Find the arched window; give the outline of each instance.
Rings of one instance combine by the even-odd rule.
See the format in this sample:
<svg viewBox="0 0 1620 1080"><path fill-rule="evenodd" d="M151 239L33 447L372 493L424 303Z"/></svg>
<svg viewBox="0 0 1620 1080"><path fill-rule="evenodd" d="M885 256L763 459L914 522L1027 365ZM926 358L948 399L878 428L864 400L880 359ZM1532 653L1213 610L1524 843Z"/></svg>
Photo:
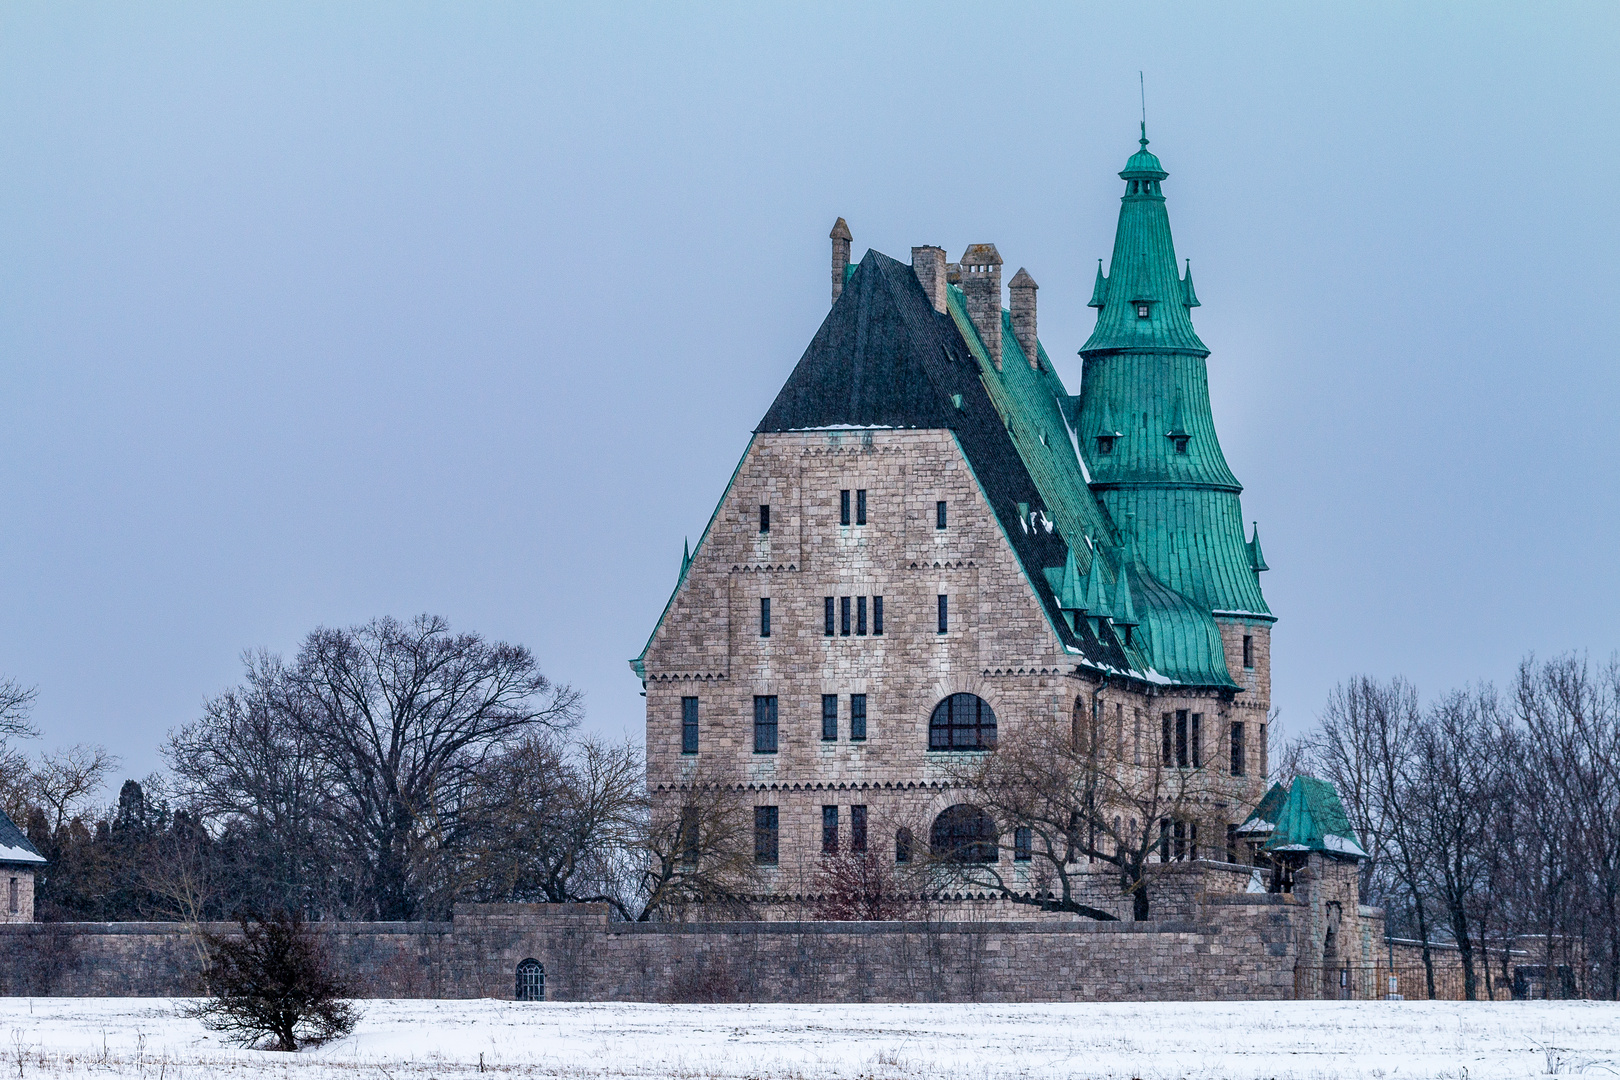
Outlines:
<svg viewBox="0 0 1620 1080"><path fill-rule="evenodd" d="M526 958L516 966L516 999L520 1001L544 1001L544 983L545 979L543 966L536 958Z"/></svg>
<svg viewBox="0 0 1620 1080"><path fill-rule="evenodd" d="M964 804L958 804L943 811L935 820L931 828L930 847L934 857L961 863L993 863L998 861L998 837L994 822L990 815L979 808Z"/></svg>
<svg viewBox="0 0 1620 1080"><path fill-rule="evenodd" d="M897 864L909 863L912 859L913 839L912 831L908 828L903 827L897 830L895 844L895 860Z"/></svg>
<svg viewBox="0 0 1620 1080"><path fill-rule="evenodd" d="M929 750L992 750L996 744L996 717L990 705L975 695L968 693L955 693L938 703L932 714L929 731Z"/></svg>

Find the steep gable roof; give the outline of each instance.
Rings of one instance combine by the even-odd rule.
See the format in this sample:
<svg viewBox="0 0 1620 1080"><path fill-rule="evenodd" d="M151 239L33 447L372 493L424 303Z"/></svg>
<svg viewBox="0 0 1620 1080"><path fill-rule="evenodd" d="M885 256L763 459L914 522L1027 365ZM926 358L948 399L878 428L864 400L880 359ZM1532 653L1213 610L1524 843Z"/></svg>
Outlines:
<svg viewBox="0 0 1620 1080"><path fill-rule="evenodd" d="M4 812L0 809L0 864L44 865L47 861L29 839L11 820Z"/></svg>

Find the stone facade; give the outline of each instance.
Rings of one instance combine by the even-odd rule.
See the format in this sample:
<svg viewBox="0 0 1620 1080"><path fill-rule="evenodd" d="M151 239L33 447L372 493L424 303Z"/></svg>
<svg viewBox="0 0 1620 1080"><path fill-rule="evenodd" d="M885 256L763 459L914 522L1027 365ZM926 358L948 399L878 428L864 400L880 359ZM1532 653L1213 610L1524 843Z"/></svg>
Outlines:
<svg viewBox="0 0 1620 1080"><path fill-rule="evenodd" d="M34 917L34 869L15 865L0 864L0 923L31 923Z"/></svg>

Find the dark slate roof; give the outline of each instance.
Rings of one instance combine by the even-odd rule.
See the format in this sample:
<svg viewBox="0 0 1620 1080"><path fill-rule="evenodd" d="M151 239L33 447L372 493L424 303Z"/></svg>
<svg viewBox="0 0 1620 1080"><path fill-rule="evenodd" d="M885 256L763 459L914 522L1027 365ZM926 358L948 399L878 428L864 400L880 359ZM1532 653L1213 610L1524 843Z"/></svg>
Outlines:
<svg viewBox="0 0 1620 1080"><path fill-rule="evenodd" d="M4 812L0 810L0 864L25 865L45 864L46 860L27 837Z"/></svg>
<svg viewBox="0 0 1620 1080"><path fill-rule="evenodd" d="M1110 634L1100 642L1083 620L1076 629L1062 616L1044 570L1063 567L1069 550L1061 533L1040 523L1032 527L1018 515L1019 503L1044 510L1046 505L981 378L980 366L950 314L936 312L910 266L871 250L862 260L756 431L761 433L837 428L947 429L953 432L1059 637L1094 662L1124 671L1133 666Z"/></svg>

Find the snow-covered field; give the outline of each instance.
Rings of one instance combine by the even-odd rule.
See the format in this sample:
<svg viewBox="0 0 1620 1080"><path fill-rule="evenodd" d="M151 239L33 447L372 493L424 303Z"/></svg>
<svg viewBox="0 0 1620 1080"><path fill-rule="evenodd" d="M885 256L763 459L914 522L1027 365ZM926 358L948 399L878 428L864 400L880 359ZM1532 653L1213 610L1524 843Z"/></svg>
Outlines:
<svg viewBox="0 0 1620 1080"><path fill-rule="evenodd" d="M369 1001L355 1035L319 1049L292 1055L230 1048L160 999L9 999L0 999L0 1078L115 1076L171 1078L445 1078L475 1075L598 1078L965 1080L980 1078L1232 1078L1236 1080L1443 1077L1471 1080L1549 1075L1620 1076L1620 1006L1595 1003L1169 1003L1101 1005L821 1005L683 1006L465 1001Z"/></svg>

